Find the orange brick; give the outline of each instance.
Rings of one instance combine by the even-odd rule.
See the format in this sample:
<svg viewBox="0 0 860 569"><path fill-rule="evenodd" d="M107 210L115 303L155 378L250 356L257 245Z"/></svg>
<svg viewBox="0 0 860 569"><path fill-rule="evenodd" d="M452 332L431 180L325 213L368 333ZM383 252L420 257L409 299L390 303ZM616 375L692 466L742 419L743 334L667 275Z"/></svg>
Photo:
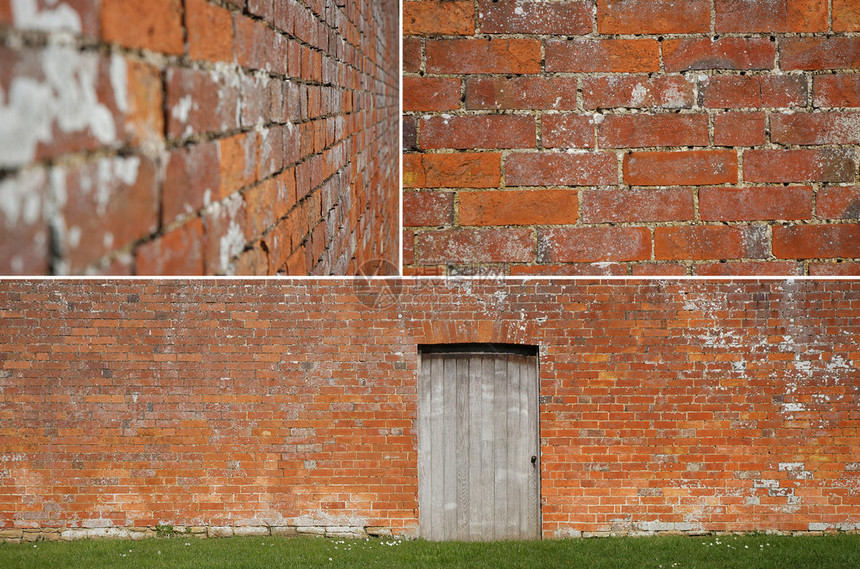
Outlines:
<svg viewBox="0 0 860 569"><path fill-rule="evenodd" d="M744 180L750 182L771 182L780 183L821 181L826 182L852 182L857 168L855 152L850 149L828 148L792 149L787 150L771 149L753 149L744 151Z"/></svg>
<svg viewBox="0 0 860 569"><path fill-rule="evenodd" d="M780 64L782 69L789 70L857 69L860 65L860 37L805 37L803 38L787 38L780 44Z"/></svg>
<svg viewBox="0 0 860 569"><path fill-rule="evenodd" d="M578 217L578 207L577 192L569 190L528 190L524 191L509 190L505 191L459 192L459 223L464 226L475 225L479 226L494 225L536 225L575 224Z"/></svg>
<svg viewBox="0 0 860 569"><path fill-rule="evenodd" d="M860 225L853 224L849 225L841 224L839 225L818 225L774 226L773 231L773 253L778 258L851 258L860 257Z"/></svg>
<svg viewBox="0 0 860 569"><path fill-rule="evenodd" d="M683 221L693 219L695 214L694 207L694 193L692 189L676 188L668 189L626 190L611 189L607 190L586 190L582 192L582 211L583 221L587 223Z"/></svg>
<svg viewBox="0 0 860 569"><path fill-rule="evenodd" d="M617 182L617 158L614 154L598 152L578 152L573 154L563 153L512 153L505 159L506 186L542 186L565 185L574 186L589 185L612 184Z"/></svg>
<svg viewBox="0 0 860 569"><path fill-rule="evenodd" d="M762 258L768 255L769 245L766 232L763 227L756 226L744 227L720 226L693 226L689 227L656 227L654 235L654 258L662 260L685 259L700 260L717 259Z"/></svg>
<svg viewBox="0 0 860 569"><path fill-rule="evenodd" d="M659 45L655 39L578 39L576 40L549 40L545 42L547 72L607 72L628 73L660 71Z"/></svg>
<svg viewBox="0 0 860 569"><path fill-rule="evenodd" d="M798 187L702 188L699 192L699 203L700 219L707 221L791 220L812 218L813 188L806 186Z"/></svg>
<svg viewBox="0 0 860 569"><path fill-rule="evenodd" d="M461 187L482 188L497 187L500 181L501 155L497 153L460 153L456 154L405 154L403 160L403 187L412 188Z"/></svg>
<svg viewBox="0 0 860 569"><path fill-rule="evenodd" d="M403 2L403 32L404 36L427 35L470 35L474 33L475 27L475 19L474 6L473 2L455 1L420 0Z"/></svg>
<svg viewBox="0 0 860 569"><path fill-rule="evenodd" d="M629 115L606 115L598 125L598 145L603 148L619 148L673 146L705 146L709 145L708 116L703 114L686 114L682 115L673 113L652 115L643 114Z"/></svg>
<svg viewBox="0 0 860 569"><path fill-rule="evenodd" d="M651 234L649 228L605 227L593 228L558 228L538 229L538 262L543 263L576 262L615 262L644 260L651 258Z"/></svg>
<svg viewBox="0 0 860 569"><path fill-rule="evenodd" d="M706 0L688 0L681 6L672 0L597 0L597 14L598 32L602 34L659 34L708 32L710 25L710 3Z"/></svg>
<svg viewBox="0 0 860 569"><path fill-rule="evenodd" d="M743 0L715 0L716 32L754 32L771 33L794 32L825 32L828 26L827 17L828 8L826 0L770 0L766 2L750 2Z"/></svg>
<svg viewBox="0 0 860 569"><path fill-rule="evenodd" d="M481 33L504 34L588 34L592 28L591 8L588 2L581 0L570 0L563 2L524 1L518 0L479 0L479 20Z"/></svg>
<svg viewBox="0 0 860 569"><path fill-rule="evenodd" d="M136 275L204 275L203 236L203 225L200 218L193 218L189 222L138 248L135 253Z"/></svg>
<svg viewBox="0 0 860 569"><path fill-rule="evenodd" d="M455 78L421 77L403 77L403 111L441 111L458 109L460 101L460 80Z"/></svg>
<svg viewBox="0 0 860 569"><path fill-rule="evenodd" d="M212 61L231 62L233 58L233 20L231 14L228 10L215 6L206 0L186 0L185 8L189 53L191 58Z"/></svg>
<svg viewBox="0 0 860 569"><path fill-rule="evenodd" d="M415 250L416 261L426 264L490 263L497 262L526 262L534 259L534 243L531 229L512 228L500 229L454 229L420 233L416 235Z"/></svg>
<svg viewBox="0 0 860 569"><path fill-rule="evenodd" d="M484 115L482 116L455 116L422 118L419 126L421 135L420 147L424 149L448 148L469 150L476 149L533 148L536 143L535 125L533 117L510 115Z"/></svg>
<svg viewBox="0 0 860 569"><path fill-rule="evenodd" d="M776 55L776 44L766 38L740 38L730 37L716 40L709 38L666 39L662 44L665 69L668 72L715 69L748 70L753 69L773 69Z"/></svg>
<svg viewBox="0 0 860 569"><path fill-rule="evenodd" d="M540 71L540 41L531 39L494 39L496 40L470 39L426 40L425 51L427 71L431 73L508 73L515 74L536 73Z"/></svg>
<svg viewBox="0 0 860 569"><path fill-rule="evenodd" d="M101 32L104 40L127 47L145 49L161 53L178 55L183 53L184 47L181 0L152 0L144 4L136 0L103 0L101 11Z"/></svg>
<svg viewBox="0 0 860 569"><path fill-rule="evenodd" d="M451 224L453 220L453 193L445 192L403 192L403 226L434 226Z"/></svg>
<svg viewBox="0 0 860 569"><path fill-rule="evenodd" d="M631 185L654 186L677 185L707 185L725 183L734 183L738 182L737 155L735 151L725 150L708 151L646 152L627 153L623 158L624 182Z"/></svg>
<svg viewBox="0 0 860 569"><path fill-rule="evenodd" d="M860 31L860 5L854 0L833 0L833 31L838 32L853 32Z"/></svg>
<svg viewBox="0 0 860 569"><path fill-rule="evenodd" d="M559 110L576 108L577 79L568 77L520 77L502 78L495 77L491 78L467 78L466 83L466 108L471 109L525 109L529 110L546 109Z"/></svg>

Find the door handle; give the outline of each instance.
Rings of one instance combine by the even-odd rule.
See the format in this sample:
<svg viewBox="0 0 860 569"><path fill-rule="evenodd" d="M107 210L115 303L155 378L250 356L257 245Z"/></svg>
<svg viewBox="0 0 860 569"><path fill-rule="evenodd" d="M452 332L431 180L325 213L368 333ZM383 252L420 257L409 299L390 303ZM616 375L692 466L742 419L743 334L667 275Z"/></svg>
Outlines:
<svg viewBox="0 0 860 569"><path fill-rule="evenodd" d="M531 464L536 464L537 458L534 454L532 457L531 455Z"/></svg>

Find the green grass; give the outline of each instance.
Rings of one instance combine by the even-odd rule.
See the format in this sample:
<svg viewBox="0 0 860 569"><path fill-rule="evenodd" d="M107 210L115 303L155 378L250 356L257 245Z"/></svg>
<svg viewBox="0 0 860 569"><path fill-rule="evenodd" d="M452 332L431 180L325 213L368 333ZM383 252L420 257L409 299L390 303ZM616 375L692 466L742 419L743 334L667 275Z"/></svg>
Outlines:
<svg viewBox="0 0 860 569"><path fill-rule="evenodd" d="M136 542L107 540L102 541L52 542L0 544L0 569L42 568L203 569L301 568L312 567L343 568L383 567L390 568L634 568L674 569L687 568L776 568L860 568L860 535L804 536L800 537L749 535L741 536L607 538L529 542L459 543L433 543L420 540L339 540L316 538L247 538L205 539L178 537L150 539Z"/></svg>

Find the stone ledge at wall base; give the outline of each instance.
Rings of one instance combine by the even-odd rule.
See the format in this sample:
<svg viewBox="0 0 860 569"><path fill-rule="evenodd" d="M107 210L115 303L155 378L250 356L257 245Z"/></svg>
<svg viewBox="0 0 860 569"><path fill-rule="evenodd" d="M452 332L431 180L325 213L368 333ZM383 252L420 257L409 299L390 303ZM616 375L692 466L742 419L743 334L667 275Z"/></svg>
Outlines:
<svg viewBox="0 0 860 569"><path fill-rule="evenodd" d="M151 526L146 527L76 528L30 528L0 529L0 542L13 543L45 541L73 541L83 539L117 539L138 540L157 537L166 538L194 537L194 538L246 536L278 536L289 537L310 536L334 538L359 538L406 537L393 535L390 528L377 526Z"/></svg>

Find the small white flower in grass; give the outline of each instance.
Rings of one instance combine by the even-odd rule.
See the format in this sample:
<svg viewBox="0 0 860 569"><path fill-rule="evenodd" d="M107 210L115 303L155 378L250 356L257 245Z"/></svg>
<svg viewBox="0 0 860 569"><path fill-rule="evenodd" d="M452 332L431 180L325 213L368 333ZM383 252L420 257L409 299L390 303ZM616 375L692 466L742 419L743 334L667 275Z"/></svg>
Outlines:
<svg viewBox="0 0 860 569"><path fill-rule="evenodd" d="M745 549L749 549L749 546L747 545L744 546Z"/></svg>

